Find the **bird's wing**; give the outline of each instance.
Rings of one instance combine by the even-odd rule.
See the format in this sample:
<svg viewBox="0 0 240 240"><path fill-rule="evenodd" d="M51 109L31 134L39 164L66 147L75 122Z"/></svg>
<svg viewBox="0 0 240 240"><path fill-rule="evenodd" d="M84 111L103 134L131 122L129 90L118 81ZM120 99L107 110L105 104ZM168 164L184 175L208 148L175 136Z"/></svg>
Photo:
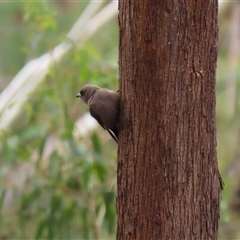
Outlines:
<svg viewBox="0 0 240 240"><path fill-rule="evenodd" d="M114 133L111 129L106 128L108 132L115 141L118 145L118 139Z"/></svg>
<svg viewBox="0 0 240 240"><path fill-rule="evenodd" d="M116 136L115 132L110 129L109 129L105 126L104 126L103 122L98 114L96 114L92 108L90 108L90 112L91 116L95 118L102 127L106 130L107 130L110 135L116 142L117 144L118 142L118 138Z"/></svg>
<svg viewBox="0 0 240 240"><path fill-rule="evenodd" d="M97 121L102 127L102 128L106 129L106 128L103 123L103 122L98 114L94 112L94 111L90 106L90 112L91 116L95 118Z"/></svg>

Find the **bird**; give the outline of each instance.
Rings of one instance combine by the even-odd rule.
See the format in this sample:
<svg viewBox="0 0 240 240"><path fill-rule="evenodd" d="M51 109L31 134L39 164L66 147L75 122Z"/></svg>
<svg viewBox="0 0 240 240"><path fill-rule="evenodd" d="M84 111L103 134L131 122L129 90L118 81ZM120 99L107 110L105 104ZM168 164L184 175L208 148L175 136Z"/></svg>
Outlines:
<svg viewBox="0 0 240 240"><path fill-rule="evenodd" d="M108 131L112 138L118 143L118 126L120 106L120 96L119 91L117 92L104 88L101 88L95 85L89 84L85 84L75 98L81 98L84 103L89 106L90 113L92 117L96 119L101 126L103 128Z"/></svg>

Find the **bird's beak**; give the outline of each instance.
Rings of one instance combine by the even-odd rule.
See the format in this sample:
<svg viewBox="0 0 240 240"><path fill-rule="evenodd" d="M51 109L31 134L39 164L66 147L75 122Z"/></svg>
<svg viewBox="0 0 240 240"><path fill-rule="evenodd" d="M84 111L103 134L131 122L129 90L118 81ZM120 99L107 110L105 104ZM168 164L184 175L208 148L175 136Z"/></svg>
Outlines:
<svg viewBox="0 0 240 240"><path fill-rule="evenodd" d="M76 96L76 98L81 98L81 94L79 92Z"/></svg>

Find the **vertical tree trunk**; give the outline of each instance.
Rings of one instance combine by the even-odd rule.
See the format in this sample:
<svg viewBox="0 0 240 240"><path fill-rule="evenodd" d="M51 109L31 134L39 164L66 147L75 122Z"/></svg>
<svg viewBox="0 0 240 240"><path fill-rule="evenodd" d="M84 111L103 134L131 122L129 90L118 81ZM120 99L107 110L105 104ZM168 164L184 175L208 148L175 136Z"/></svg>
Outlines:
<svg viewBox="0 0 240 240"><path fill-rule="evenodd" d="M131 0L119 0L120 54L119 58L120 70L121 116L121 125L118 161L118 187L117 210L118 217L117 232L117 239L217 239L221 182L217 164L216 151L215 106L215 74L217 55L217 39L218 35L217 18L217 0L207 1Z"/></svg>

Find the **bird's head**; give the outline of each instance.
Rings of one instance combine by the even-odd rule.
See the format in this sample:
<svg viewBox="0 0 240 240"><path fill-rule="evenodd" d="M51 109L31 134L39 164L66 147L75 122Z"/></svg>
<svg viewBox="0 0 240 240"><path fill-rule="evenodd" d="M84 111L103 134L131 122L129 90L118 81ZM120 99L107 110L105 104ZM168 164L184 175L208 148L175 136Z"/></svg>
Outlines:
<svg viewBox="0 0 240 240"><path fill-rule="evenodd" d="M85 84L87 85L84 85L82 89L80 91L76 96L76 97L81 98L84 102L85 103L88 105L88 102L93 95L94 95L95 91L99 89L99 87L94 85L89 84Z"/></svg>

